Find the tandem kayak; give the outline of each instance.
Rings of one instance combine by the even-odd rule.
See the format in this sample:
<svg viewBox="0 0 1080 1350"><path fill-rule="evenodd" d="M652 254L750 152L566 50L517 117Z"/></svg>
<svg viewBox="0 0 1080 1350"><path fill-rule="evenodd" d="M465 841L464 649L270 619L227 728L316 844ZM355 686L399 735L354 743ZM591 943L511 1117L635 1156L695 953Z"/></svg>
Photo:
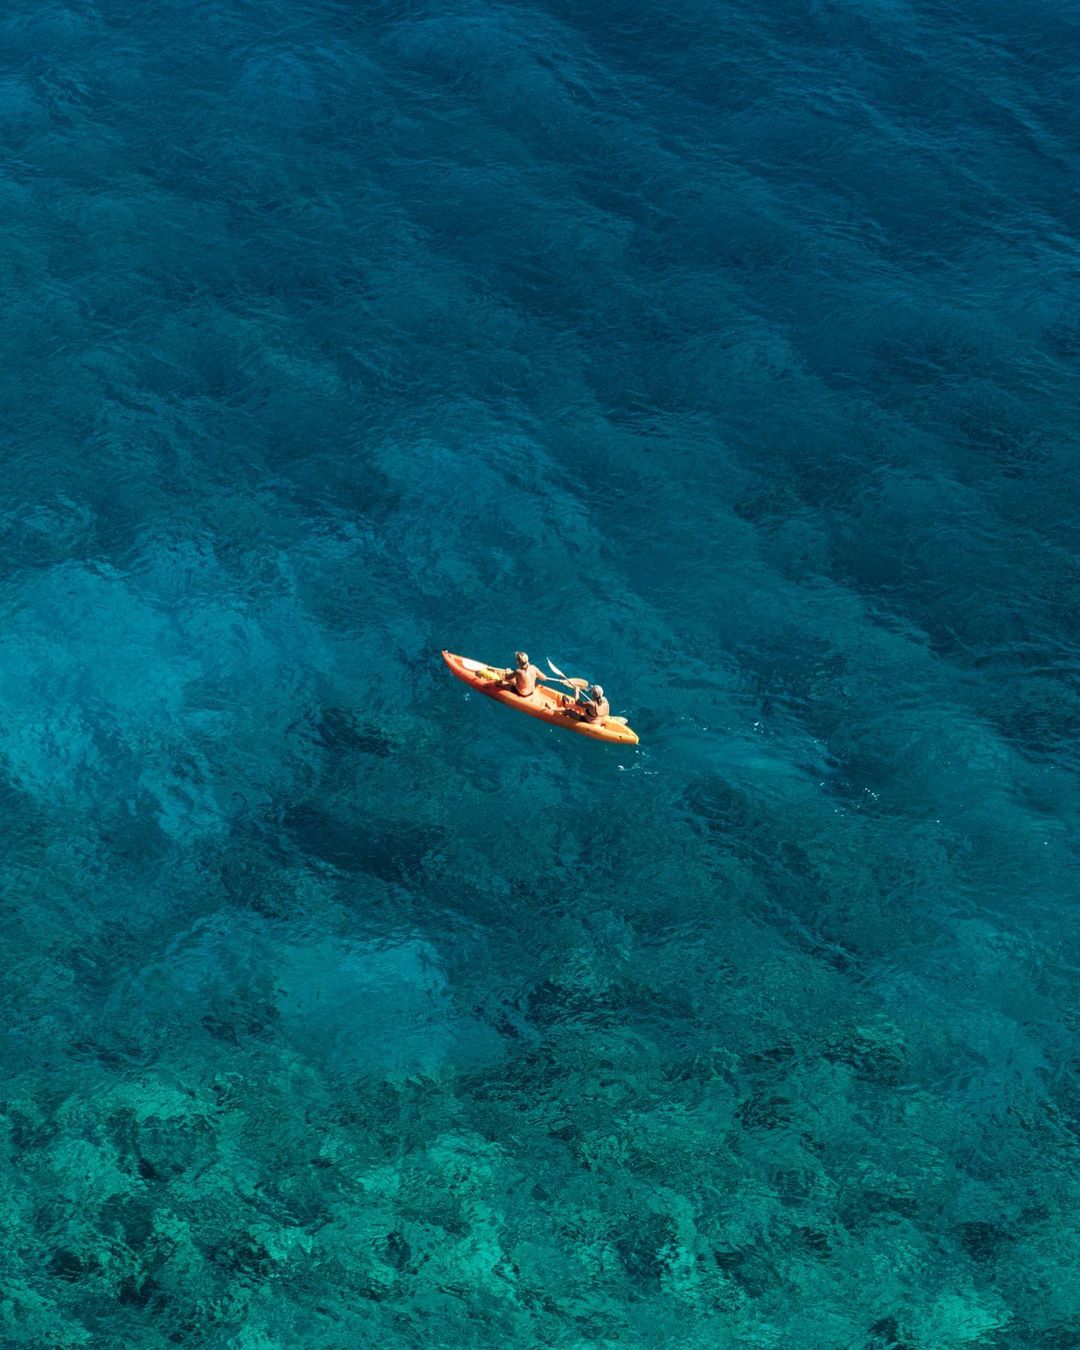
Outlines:
<svg viewBox="0 0 1080 1350"><path fill-rule="evenodd" d="M638 744L639 738L622 717L609 717L602 723L586 721L572 711L573 705L569 698L539 684L532 695L524 698L511 690L498 686L505 670L442 650L442 657L454 675L471 687L505 705L578 734L602 741L620 744Z"/></svg>

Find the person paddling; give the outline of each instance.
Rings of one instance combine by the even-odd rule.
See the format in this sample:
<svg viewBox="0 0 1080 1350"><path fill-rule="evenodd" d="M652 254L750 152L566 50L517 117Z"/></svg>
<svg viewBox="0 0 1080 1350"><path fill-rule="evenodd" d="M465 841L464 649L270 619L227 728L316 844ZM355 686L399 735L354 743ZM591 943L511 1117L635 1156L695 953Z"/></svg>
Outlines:
<svg viewBox="0 0 1080 1350"><path fill-rule="evenodd" d="M531 664L527 653L519 651L515 653L516 669L506 670L502 682L506 688L511 689L522 697L532 697L538 681L546 682L547 678L537 667Z"/></svg>
<svg viewBox="0 0 1080 1350"><path fill-rule="evenodd" d="M583 691L578 691L579 702L574 710L583 720L603 725L610 713L610 703L604 695L604 690L599 684L593 684L589 689L587 694Z"/></svg>

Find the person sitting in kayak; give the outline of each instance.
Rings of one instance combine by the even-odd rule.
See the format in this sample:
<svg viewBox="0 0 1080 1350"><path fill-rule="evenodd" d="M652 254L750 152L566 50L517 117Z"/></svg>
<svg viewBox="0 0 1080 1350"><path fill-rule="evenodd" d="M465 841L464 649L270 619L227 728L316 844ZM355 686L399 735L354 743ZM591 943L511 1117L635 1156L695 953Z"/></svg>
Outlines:
<svg viewBox="0 0 1080 1350"><path fill-rule="evenodd" d="M531 697L536 689L537 681L546 681L547 677L535 666L530 663L527 652L515 652L516 669L506 671L502 682L505 687L512 690L522 697Z"/></svg>
<svg viewBox="0 0 1080 1350"><path fill-rule="evenodd" d="M602 726L610 714L610 704L604 695L603 687L595 683L590 688L587 695L584 691L578 691L579 701L572 709L573 714L590 723L597 723Z"/></svg>

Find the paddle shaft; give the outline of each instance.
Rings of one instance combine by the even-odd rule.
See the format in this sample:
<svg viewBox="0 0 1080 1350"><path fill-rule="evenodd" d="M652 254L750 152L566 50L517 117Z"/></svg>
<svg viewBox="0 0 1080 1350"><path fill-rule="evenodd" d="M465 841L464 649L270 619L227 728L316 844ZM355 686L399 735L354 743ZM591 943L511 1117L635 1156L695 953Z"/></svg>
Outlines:
<svg viewBox="0 0 1080 1350"><path fill-rule="evenodd" d="M569 677L547 657L547 663L552 672L564 683L580 691L587 689L589 682L582 677Z"/></svg>

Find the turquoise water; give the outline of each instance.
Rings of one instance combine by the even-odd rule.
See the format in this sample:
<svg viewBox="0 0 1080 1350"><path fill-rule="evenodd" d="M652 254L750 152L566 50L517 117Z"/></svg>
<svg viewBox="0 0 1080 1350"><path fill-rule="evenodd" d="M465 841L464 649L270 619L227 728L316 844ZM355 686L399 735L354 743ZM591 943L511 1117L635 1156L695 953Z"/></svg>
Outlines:
<svg viewBox="0 0 1080 1350"><path fill-rule="evenodd" d="M4 469L0 484L0 781L3 793L3 1344L47 1347L774 1347L778 1350L1065 1349L1080 1344L1080 1061L1078 887L1080 203L1076 188L1080 23L1064 0L774 4L436 0L12 0L0 16ZM439 648L503 662L519 647L602 683L643 738L636 751L600 746L506 712L449 678Z"/></svg>

